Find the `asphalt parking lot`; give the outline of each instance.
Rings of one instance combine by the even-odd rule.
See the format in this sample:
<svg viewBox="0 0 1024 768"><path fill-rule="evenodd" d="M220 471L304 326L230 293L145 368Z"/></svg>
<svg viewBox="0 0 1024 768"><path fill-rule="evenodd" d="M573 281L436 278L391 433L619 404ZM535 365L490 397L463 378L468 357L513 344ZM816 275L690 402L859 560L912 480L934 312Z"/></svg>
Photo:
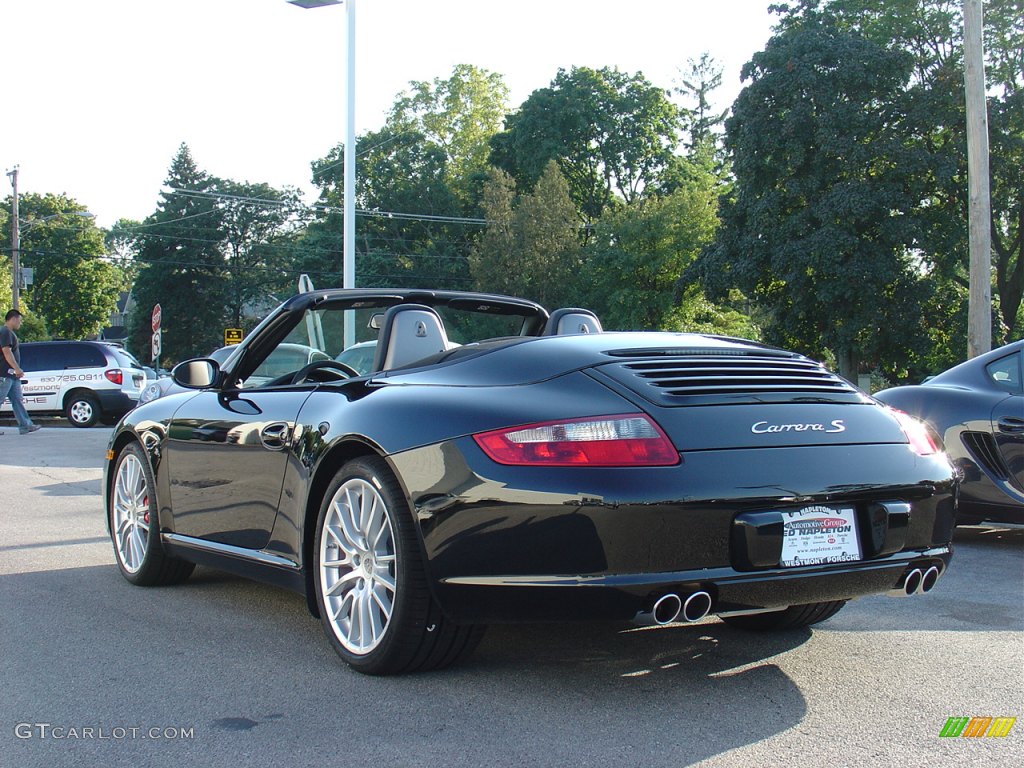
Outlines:
<svg viewBox="0 0 1024 768"><path fill-rule="evenodd" d="M0 766L262 766L344 764L370 766L1011 766L1024 762L1024 528L958 528L953 566L931 594L901 600L880 596L852 602L837 617L815 628L773 635L746 634L715 621L650 629L605 624L492 627L470 662L449 671L399 678L366 678L340 663L299 595L200 568L183 586L155 589L133 588L119 576L104 528L99 467L110 430L49 427L23 437L13 427L0 427L0 671ZM1019 717L1004 738L939 738L949 717Z"/></svg>

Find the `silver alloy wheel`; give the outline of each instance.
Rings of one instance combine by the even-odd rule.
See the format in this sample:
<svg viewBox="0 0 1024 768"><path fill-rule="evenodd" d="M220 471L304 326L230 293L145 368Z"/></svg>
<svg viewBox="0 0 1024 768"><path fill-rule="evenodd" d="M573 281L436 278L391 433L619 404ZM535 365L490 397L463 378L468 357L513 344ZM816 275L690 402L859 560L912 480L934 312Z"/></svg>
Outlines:
<svg viewBox="0 0 1024 768"><path fill-rule="evenodd" d="M80 424L86 424L94 417L94 408L91 402L84 400L79 400L74 402L69 410L69 415L72 420Z"/></svg>
<svg viewBox="0 0 1024 768"><path fill-rule="evenodd" d="M365 655L378 646L387 631L394 606L397 584L397 560L390 513L377 488L365 480L354 478L342 484L332 498L324 519L320 538L319 567L320 585L328 620L337 639L346 650L357 655Z"/></svg>
<svg viewBox="0 0 1024 768"><path fill-rule="evenodd" d="M114 490L112 524L116 553L121 564L127 572L135 574L141 567L147 551L150 519L149 510L149 495L145 474L140 460L133 453L127 453L118 467Z"/></svg>

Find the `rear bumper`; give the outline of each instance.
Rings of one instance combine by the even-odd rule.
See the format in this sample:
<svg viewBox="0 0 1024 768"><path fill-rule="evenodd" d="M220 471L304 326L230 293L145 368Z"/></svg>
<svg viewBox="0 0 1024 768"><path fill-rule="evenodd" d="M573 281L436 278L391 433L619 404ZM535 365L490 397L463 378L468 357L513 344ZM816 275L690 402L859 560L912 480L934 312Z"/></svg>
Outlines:
<svg viewBox="0 0 1024 768"><path fill-rule="evenodd" d="M621 574L608 576L453 577L436 586L441 602L451 610L454 618L465 622L550 621L595 619L626 620L650 610L657 598L670 592L684 596L704 590L711 596L711 613L741 612L848 599L895 590L910 569L938 568L940 576L947 570L952 553L950 547L938 547L920 552L905 553L882 560L835 566L769 570L756 573L739 572L729 568L658 573Z"/></svg>
<svg viewBox="0 0 1024 768"><path fill-rule="evenodd" d="M910 568L936 566L942 573L948 565L955 515L958 474L945 456L919 457L905 445L825 446L685 452L678 467L620 469L532 468L499 466L487 459L470 439L461 439L390 456L419 523L428 575L441 608L456 621L481 622L631 618L664 592L707 591L713 600L712 612L749 610L857 597L892 590ZM770 525L772 512L811 504L839 504L855 507L862 557L858 562L779 568L780 534Z"/></svg>
<svg viewBox="0 0 1024 768"><path fill-rule="evenodd" d="M99 402L102 412L105 416L118 418L133 409L138 405L138 398L133 398L121 390L96 390L95 394Z"/></svg>

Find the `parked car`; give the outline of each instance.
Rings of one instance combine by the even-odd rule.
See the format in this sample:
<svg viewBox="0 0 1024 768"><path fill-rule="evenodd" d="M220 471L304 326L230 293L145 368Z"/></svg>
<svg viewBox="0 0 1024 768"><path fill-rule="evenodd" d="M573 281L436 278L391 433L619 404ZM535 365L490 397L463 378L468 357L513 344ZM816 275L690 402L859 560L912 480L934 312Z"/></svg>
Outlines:
<svg viewBox="0 0 1024 768"><path fill-rule="evenodd" d="M960 485L959 524L974 524L984 521L1024 523L1024 390L1022 374L1024 343L1022 339L960 364L928 380L923 385L894 387L876 394L879 400L925 421L942 437L948 454L963 473L964 479Z"/></svg>
<svg viewBox="0 0 1024 768"><path fill-rule="evenodd" d="M771 630L811 625L835 615L849 599L877 593L913 594L932 590L950 562L958 474L921 422L881 405L812 359L745 341L682 333L603 333L594 315L573 307L551 313L528 300L459 291L318 290L294 296L269 315L224 364L202 358L177 365L173 378L192 393L161 398L132 411L109 441L104 483L107 521L119 570L134 585L183 582L199 562L304 593L336 653L361 673L389 674L443 667L472 652L488 622L626 618L657 625L714 615L742 629ZM346 313L364 330L367 318L382 313L373 369L364 375L339 362ZM329 359L292 358L292 367L254 384L254 374L292 343L320 349Z"/></svg>
<svg viewBox="0 0 1024 768"><path fill-rule="evenodd" d="M344 363L350 366L362 375L370 372L373 363L377 345L377 340L371 340L357 343L341 352L335 359L339 362Z"/></svg>
<svg viewBox="0 0 1024 768"><path fill-rule="evenodd" d="M25 373L23 390L26 408L32 415L64 415L75 427L90 427L101 421L110 425L137 405L145 382L145 375L140 363L125 350L107 343L88 341L51 341L47 342L24 342L20 344L21 366ZM0 413L12 414L9 401L4 400Z"/></svg>

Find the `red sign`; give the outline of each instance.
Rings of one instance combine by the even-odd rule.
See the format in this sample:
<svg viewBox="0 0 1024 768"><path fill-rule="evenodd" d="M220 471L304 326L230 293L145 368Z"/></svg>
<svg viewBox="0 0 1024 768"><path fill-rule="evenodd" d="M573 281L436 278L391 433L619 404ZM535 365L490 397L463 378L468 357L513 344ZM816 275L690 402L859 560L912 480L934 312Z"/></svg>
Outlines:
<svg viewBox="0 0 1024 768"><path fill-rule="evenodd" d="M152 311L152 329L154 333L159 332L161 325L161 308L160 304L156 304Z"/></svg>

